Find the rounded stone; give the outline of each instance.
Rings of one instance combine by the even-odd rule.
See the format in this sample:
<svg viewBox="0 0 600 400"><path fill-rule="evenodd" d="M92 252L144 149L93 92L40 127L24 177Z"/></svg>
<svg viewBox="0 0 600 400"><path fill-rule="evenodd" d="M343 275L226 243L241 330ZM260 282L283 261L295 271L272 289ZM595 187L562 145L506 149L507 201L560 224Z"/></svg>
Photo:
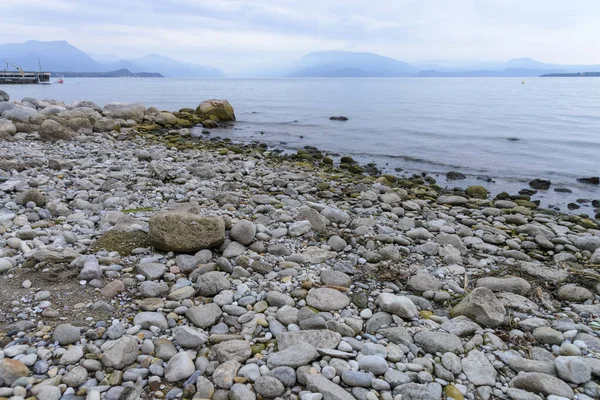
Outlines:
<svg viewBox="0 0 600 400"><path fill-rule="evenodd" d="M306 300L307 304L321 311L329 311L340 310L348 306L351 300L345 294L333 289L327 288L317 288L315 289L311 289L308 294Z"/></svg>
<svg viewBox="0 0 600 400"><path fill-rule="evenodd" d="M273 377L264 375L259 377L254 384L254 388L258 394L265 398L274 398L281 395L285 392L285 388L283 384L277 379Z"/></svg>

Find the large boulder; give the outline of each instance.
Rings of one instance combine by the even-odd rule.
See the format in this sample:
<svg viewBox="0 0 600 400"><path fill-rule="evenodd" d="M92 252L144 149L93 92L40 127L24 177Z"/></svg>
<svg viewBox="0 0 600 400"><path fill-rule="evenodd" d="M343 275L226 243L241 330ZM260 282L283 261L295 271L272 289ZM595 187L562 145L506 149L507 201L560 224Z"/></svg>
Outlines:
<svg viewBox="0 0 600 400"><path fill-rule="evenodd" d="M176 116L169 112L159 112L154 118L154 122L159 125L163 126L168 125L177 125L178 121L178 119Z"/></svg>
<svg viewBox="0 0 600 400"><path fill-rule="evenodd" d="M72 131L59 123L53 120L48 119L42 122L39 131L39 135L42 140L47 141L54 142L60 140L70 140L72 137Z"/></svg>
<svg viewBox="0 0 600 400"><path fill-rule="evenodd" d="M75 109L78 108L90 108L98 112L102 112L102 107L91 101L77 101L67 105L69 106L66 107Z"/></svg>
<svg viewBox="0 0 600 400"><path fill-rule="evenodd" d="M108 118L103 118L96 121L93 126L93 132L108 132L115 131L120 132L121 124L120 120L115 120Z"/></svg>
<svg viewBox="0 0 600 400"><path fill-rule="evenodd" d="M85 118L74 118L72 119L68 119L64 121L63 125L75 132L87 132L91 133L93 131L93 127L89 119Z"/></svg>
<svg viewBox="0 0 600 400"><path fill-rule="evenodd" d="M88 119L92 124L104 117L96 110L92 108L88 107L81 107L79 108L71 109L64 111L60 112L58 115L59 118L66 120L81 118Z"/></svg>
<svg viewBox="0 0 600 400"><path fill-rule="evenodd" d="M16 123L33 124L39 124L43 121L43 116L39 112L32 108L20 105L16 105L16 106L5 111L4 110L3 117Z"/></svg>
<svg viewBox="0 0 600 400"><path fill-rule="evenodd" d="M48 105L48 106L41 110L41 114L45 116L56 116L62 112L67 110L65 109L67 108L60 106L52 105Z"/></svg>
<svg viewBox="0 0 600 400"><path fill-rule="evenodd" d="M225 121L235 121L236 119L233 107L231 105L227 100L218 100L215 99L211 100L204 101L196 108L196 114L200 116L202 120L213 120L218 122Z"/></svg>
<svg viewBox="0 0 600 400"><path fill-rule="evenodd" d="M5 91L1 90L0 91L0 102L8 102L10 100L10 96Z"/></svg>
<svg viewBox="0 0 600 400"><path fill-rule="evenodd" d="M10 102L0 102L0 115L1 117L3 113L9 110L13 109L17 107L14 103Z"/></svg>
<svg viewBox="0 0 600 400"><path fill-rule="evenodd" d="M110 118L117 119L129 120L133 120L140 124L143 121L146 109L144 105L138 103L120 102L114 102L106 105L103 110L104 115Z"/></svg>
<svg viewBox="0 0 600 400"><path fill-rule="evenodd" d="M0 139L4 138L8 138L12 136L17 132L17 128L13 122L9 120L5 119L0 119Z"/></svg>
<svg viewBox="0 0 600 400"><path fill-rule="evenodd" d="M224 242L225 236L225 223L220 217L202 216L181 211L163 211L152 216L149 222L149 241L156 249L164 251L172 251L180 253L189 253L220 246Z"/></svg>

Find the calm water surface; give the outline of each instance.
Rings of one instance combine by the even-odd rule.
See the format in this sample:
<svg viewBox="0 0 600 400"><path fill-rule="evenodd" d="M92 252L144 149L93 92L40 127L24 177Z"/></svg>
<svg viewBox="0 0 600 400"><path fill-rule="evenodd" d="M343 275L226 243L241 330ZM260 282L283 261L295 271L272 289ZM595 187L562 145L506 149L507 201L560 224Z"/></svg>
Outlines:
<svg viewBox="0 0 600 400"><path fill-rule="evenodd" d="M353 157L363 162L375 162L381 167L392 171L398 167L410 173L424 171L440 175L440 183L450 186L463 186L483 182L477 176L489 176L497 182L489 186L493 193L505 190L515 193L526 186L531 178L551 179L554 187L567 187L573 190L572 194L549 192L538 195L544 206L557 205L564 207L580 198L600 200L600 188L577 183L576 178L600 175L600 78L527 78L523 85L520 78L412 78L236 79L149 79L65 78L65 84L21 86L0 86L15 99L26 97L59 99L64 101L91 100L101 105L114 101L132 101L169 110L196 106L200 101L211 98L227 98L234 106L238 120L234 128L212 131L216 135L242 141L259 140L284 149L295 150L307 145ZM468 175L468 180L446 183L442 177L448 170L458 170ZM344 115L350 119L345 122L329 121L331 115ZM592 212L591 205L583 203L581 211Z"/></svg>

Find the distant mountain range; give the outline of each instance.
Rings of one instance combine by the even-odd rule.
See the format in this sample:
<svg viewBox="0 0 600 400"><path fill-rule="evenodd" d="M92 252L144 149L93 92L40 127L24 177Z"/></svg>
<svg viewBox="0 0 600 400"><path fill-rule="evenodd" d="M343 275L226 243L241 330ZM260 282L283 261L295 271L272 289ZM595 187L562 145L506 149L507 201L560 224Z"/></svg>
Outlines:
<svg viewBox="0 0 600 400"><path fill-rule="evenodd" d="M371 53L346 52L342 51L325 51L310 53L303 57L288 75L292 77L400 77L413 76L417 70L409 64L390 58Z"/></svg>
<svg viewBox="0 0 600 400"><path fill-rule="evenodd" d="M310 53L299 61L287 75L293 77L386 77L391 76L400 77L404 76L411 77L530 77L553 73L570 73L590 71L600 71L600 65L568 65L548 64L528 58L515 59L504 62L457 63L453 62L435 61L416 63L412 65L404 62L370 53L359 53L336 51L332 52L320 52Z"/></svg>
<svg viewBox="0 0 600 400"><path fill-rule="evenodd" d="M226 74L215 68L182 62L158 55L149 55L138 59L124 60L114 56L106 56L96 59L65 41L42 42L38 41L29 41L24 43L0 45L0 69L5 66L1 64L7 62L25 70L36 71L40 70L40 63L44 71L61 72L83 72L87 73L96 72L108 72L127 69L133 73L156 73L171 77L221 77ZM9 69L15 69L11 65Z"/></svg>
<svg viewBox="0 0 600 400"><path fill-rule="evenodd" d="M418 62L411 64L372 53L340 51L322 51L310 53L295 62L266 66L259 71L247 72L248 76L273 77L526 77L550 74L562 74L600 71L600 65L566 65L545 63L528 58L513 59L506 62L462 62L437 60ZM38 71L41 63L43 71L81 73L107 73L127 69L133 76L143 74L158 74L168 77L225 77L224 72L216 68L178 61L170 58L155 54L133 59L125 59L109 54L90 55L64 41L43 42L39 41L29 41L24 43L0 45L0 70L4 61L29 71Z"/></svg>
<svg viewBox="0 0 600 400"><path fill-rule="evenodd" d="M164 76L159 73L139 72L134 73L126 69L120 69L115 71L103 72L52 72L50 76L59 77L106 77L110 78L117 77L122 77L149 78L147 77L156 78L161 78Z"/></svg>

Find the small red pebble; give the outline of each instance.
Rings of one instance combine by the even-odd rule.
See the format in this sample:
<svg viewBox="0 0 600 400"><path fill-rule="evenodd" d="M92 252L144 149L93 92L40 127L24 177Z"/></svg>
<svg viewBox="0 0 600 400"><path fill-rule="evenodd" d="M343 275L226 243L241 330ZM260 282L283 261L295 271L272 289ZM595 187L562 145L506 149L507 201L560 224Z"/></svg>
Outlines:
<svg viewBox="0 0 600 400"><path fill-rule="evenodd" d="M179 274L180 272L180 271L179 267L175 266L171 266L170 269L170 273L175 274Z"/></svg>

